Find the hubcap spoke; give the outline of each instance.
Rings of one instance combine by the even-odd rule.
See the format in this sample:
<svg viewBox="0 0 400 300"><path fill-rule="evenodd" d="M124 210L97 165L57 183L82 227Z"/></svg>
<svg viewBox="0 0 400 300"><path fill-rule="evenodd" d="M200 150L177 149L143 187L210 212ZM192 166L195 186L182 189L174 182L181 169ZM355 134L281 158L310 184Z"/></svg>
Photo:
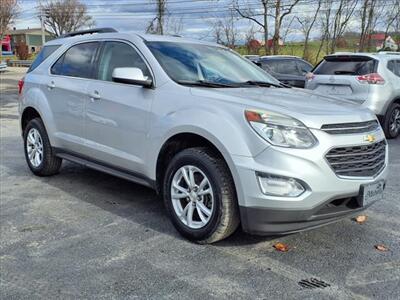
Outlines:
<svg viewBox="0 0 400 300"><path fill-rule="evenodd" d="M199 216L202 222L206 224L208 220L201 210L198 205L196 205L196 209Z"/></svg>
<svg viewBox="0 0 400 300"><path fill-rule="evenodd" d="M188 170L189 168L189 176L190 186L191 188L195 187L196 183L195 185L194 173L193 169L189 167Z"/></svg>
<svg viewBox="0 0 400 300"><path fill-rule="evenodd" d="M173 188L177 189L179 191L183 194L187 196L189 196L189 195L188 191L184 188L178 185L179 184L174 181L173 184Z"/></svg>
<svg viewBox="0 0 400 300"><path fill-rule="evenodd" d="M207 208L202 202L198 202L197 205L198 208L208 217L212 216L211 215L211 213L210 209Z"/></svg>
<svg viewBox="0 0 400 300"><path fill-rule="evenodd" d="M191 187L191 185L189 177L187 172L186 167L182 167L181 170L182 175L188 187Z"/></svg>
<svg viewBox="0 0 400 300"><path fill-rule="evenodd" d="M211 189L207 189L199 192L198 193L199 196L203 196L206 195L211 194Z"/></svg>
<svg viewBox="0 0 400 300"><path fill-rule="evenodd" d="M186 206L189 206L187 214L187 224L190 228L192 225L193 219L194 205L191 203L190 203Z"/></svg>

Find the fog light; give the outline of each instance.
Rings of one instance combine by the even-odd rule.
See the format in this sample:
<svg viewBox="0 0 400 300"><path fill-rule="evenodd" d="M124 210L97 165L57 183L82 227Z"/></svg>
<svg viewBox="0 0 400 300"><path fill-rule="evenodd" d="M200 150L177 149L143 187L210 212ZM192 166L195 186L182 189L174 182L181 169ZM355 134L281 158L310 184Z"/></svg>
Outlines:
<svg viewBox="0 0 400 300"><path fill-rule="evenodd" d="M297 197L304 193L305 189L302 184L293 178L283 177L274 175L257 173L257 175L260 187L263 193L267 195L278 196L293 197Z"/></svg>

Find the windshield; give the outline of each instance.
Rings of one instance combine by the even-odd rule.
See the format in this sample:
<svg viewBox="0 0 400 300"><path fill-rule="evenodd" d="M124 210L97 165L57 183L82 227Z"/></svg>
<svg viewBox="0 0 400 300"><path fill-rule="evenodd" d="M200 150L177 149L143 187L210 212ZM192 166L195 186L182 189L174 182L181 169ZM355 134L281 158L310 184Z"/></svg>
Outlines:
<svg viewBox="0 0 400 300"><path fill-rule="evenodd" d="M170 78L176 82L181 83L200 82L214 84L213 88L219 85L229 87L236 87L243 83L255 82L268 83L272 85L278 85L280 83L263 70L234 52L228 49L216 46L203 45L198 44L167 42L148 42L147 45Z"/></svg>

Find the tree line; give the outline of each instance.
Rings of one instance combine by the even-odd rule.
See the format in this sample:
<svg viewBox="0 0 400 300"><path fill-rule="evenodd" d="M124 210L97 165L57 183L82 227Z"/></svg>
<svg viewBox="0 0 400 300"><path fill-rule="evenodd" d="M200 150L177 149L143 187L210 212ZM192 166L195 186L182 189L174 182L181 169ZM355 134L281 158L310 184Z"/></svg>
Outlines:
<svg viewBox="0 0 400 300"><path fill-rule="evenodd" d="M291 31L301 32L303 39L302 57L311 61L310 39L317 37L320 42L317 52L317 58L321 52L332 53L336 51L341 40L351 25L357 24L359 36L358 41L358 51L371 50L371 34L379 30L387 36L390 31L400 33L400 0L212 0L223 4L227 12L223 17L214 17L209 25L211 37L217 42L232 48L244 43L249 52L258 52L261 45L252 45L257 38L261 40L264 54L279 54L281 50L281 41L286 39ZM38 17L43 19L44 26L56 36L83 28L93 27L95 23L85 4L79 0L37 0ZM168 10L168 0L147 0L155 7L154 16L145 29L147 33L162 34L179 34L183 29L182 19L174 18L174 13ZM6 30L15 20L19 14L21 4L16 0L2 0L0 15L0 34L2 38ZM245 20L247 25L243 26Z"/></svg>

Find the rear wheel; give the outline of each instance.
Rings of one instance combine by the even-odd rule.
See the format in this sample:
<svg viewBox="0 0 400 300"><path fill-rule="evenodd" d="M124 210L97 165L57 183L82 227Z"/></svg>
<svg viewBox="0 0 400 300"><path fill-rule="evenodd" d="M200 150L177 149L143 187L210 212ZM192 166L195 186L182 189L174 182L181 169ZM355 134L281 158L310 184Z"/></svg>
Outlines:
<svg viewBox="0 0 400 300"><path fill-rule="evenodd" d="M163 191L165 204L173 224L180 233L187 238L193 241L204 244L211 243L224 239L235 231L239 223L238 209L236 195L233 181L230 172L223 159L219 157L207 148L191 148L184 150L176 155L171 161L167 169L164 181Z"/></svg>
<svg viewBox="0 0 400 300"><path fill-rule="evenodd" d="M385 134L388 139L395 138L400 134L400 104L396 103L393 103L389 108L386 114L384 122L384 128Z"/></svg>
<svg viewBox="0 0 400 300"><path fill-rule="evenodd" d="M49 176L58 173L62 163L62 159L56 157L53 153L48 136L43 123L40 118L35 118L28 123L24 131L24 150L27 163L32 172L36 175L41 176Z"/></svg>

